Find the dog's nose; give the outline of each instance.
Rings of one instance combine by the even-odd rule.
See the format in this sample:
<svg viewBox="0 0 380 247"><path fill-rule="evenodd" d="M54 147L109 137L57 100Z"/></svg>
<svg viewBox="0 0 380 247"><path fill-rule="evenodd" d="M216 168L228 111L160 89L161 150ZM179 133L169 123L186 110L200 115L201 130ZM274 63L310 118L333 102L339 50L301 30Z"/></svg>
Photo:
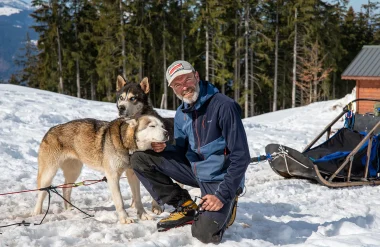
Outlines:
<svg viewBox="0 0 380 247"><path fill-rule="evenodd" d="M125 106L119 106L119 110L118 108L119 112L119 116L126 116L126 110Z"/></svg>

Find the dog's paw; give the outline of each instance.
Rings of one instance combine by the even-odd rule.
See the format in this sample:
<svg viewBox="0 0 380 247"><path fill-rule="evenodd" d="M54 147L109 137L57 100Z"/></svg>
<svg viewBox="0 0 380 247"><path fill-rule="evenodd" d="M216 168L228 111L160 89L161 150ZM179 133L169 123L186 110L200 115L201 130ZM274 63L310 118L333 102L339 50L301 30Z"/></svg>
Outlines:
<svg viewBox="0 0 380 247"><path fill-rule="evenodd" d="M161 207L162 206L156 205L152 205L152 212L156 214L156 215L160 215L163 211Z"/></svg>
<svg viewBox="0 0 380 247"><path fill-rule="evenodd" d="M32 216L36 216L42 214L42 208L36 208L29 214Z"/></svg>
<svg viewBox="0 0 380 247"><path fill-rule="evenodd" d="M141 214L139 214L139 218L142 220L152 220L155 218L151 216L145 212Z"/></svg>
<svg viewBox="0 0 380 247"><path fill-rule="evenodd" d="M123 224L128 224L136 222L134 220L134 219L127 217L129 218L124 218L119 220L120 223Z"/></svg>
<svg viewBox="0 0 380 247"><path fill-rule="evenodd" d="M154 200L152 200L152 212L156 214L156 215L160 215L163 211L162 207Z"/></svg>
<svg viewBox="0 0 380 247"><path fill-rule="evenodd" d="M32 211L30 214L30 216L36 216L42 214L42 212L40 212Z"/></svg>

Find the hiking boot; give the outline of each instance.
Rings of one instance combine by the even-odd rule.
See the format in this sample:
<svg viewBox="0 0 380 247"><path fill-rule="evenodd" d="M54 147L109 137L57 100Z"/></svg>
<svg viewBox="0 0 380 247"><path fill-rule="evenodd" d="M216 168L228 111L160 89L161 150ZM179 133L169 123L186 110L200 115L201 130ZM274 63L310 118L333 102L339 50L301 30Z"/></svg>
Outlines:
<svg viewBox="0 0 380 247"><path fill-rule="evenodd" d="M189 199L182 204L166 218L161 220L157 223L157 228L159 232L165 231L170 229L173 228L182 226L187 224L191 224L194 222L194 218L196 214L198 207L196 203L193 200Z"/></svg>
<svg viewBox="0 0 380 247"><path fill-rule="evenodd" d="M238 196L236 196L233 203L233 207L230 218L227 224L226 229L231 226L234 222L236 217L237 207L238 200Z"/></svg>

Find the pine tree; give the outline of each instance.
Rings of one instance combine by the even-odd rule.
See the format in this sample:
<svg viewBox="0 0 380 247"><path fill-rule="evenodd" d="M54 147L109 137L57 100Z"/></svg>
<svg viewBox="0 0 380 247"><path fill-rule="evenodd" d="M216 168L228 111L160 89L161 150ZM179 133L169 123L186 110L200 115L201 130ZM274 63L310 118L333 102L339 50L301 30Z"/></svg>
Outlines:
<svg viewBox="0 0 380 247"><path fill-rule="evenodd" d="M24 47L20 49L20 53L16 58L14 61L15 65L21 68L17 76L21 85L30 86L35 87L37 84L38 77L37 79L35 72L37 69L38 58L37 57L38 52L37 49L36 44L30 39L29 32L27 32L25 41L25 45Z"/></svg>

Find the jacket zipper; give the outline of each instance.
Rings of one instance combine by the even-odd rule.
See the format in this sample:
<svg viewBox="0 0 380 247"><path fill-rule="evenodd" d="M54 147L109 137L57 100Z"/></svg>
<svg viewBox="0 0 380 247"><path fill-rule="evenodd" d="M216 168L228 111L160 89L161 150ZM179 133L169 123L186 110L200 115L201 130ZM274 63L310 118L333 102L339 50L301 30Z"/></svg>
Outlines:
<svg viewBox="0 0 380 247"><path fill-rule="evenodd" d="M195 121L194 121L196 136L197 134L198 145L197 150L199 155L200 154L202 157L204 161L204 156L201 154L200 149L200 140L198 132L197 123L198 118L196 110L195 112L194 110L195 114ZM196 167L196 162L194 162L194 166L193 171L195 175L197 174Z"/></svg>
<svg viewBox="0 0 380 247"><path fill-rule="evenodd" d="M198 118L196 110L195 113L195 117L196 115L195 124L195 128L198 141L198 145L197 150L198 150L198 154L202 156L202 157L204 161L204 156L201 154L200 149L200 140L197 126L197 122Z"/></svg>

